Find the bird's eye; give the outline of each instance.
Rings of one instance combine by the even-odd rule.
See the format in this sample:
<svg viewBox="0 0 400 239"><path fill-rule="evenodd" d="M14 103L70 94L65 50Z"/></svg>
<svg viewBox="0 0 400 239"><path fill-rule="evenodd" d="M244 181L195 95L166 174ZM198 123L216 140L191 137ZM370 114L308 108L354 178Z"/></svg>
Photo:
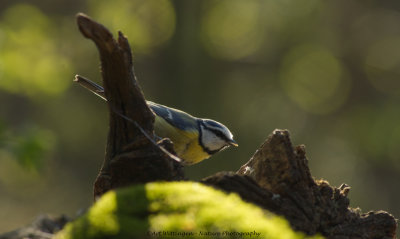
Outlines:
<svg viewBox="0 0 400 239"><path fill-rule="evenodd" d="M222 139L226 140L226 137L223 133L218 130L211 129L212 132L218 137Z"/></svg>

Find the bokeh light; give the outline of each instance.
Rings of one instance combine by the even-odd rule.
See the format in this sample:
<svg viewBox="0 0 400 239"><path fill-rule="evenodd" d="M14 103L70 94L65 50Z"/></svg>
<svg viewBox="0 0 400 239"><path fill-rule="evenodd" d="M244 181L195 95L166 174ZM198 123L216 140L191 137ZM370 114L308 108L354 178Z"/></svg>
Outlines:
<svg viewBox="0 0 400 239"><path fill-rule="evenodd" d="M267 2L268 7L273 9L276 14L282 16L280 17L293 18L302 17L306 16L316 9L318 5L319 1L317 0L283 0L279 1L269 0L265 2Z"/></svg>
<svg viewBox="0 0 400 239"><path fill-rule="evenodd" d="M202 27L201 31L204 44L208 52L215 57L220 57L226 59L239 59L250 55L257 51L263 41L264 33L264 28L262 28L262 20L261 1L257 0L242 1L240 0L224 0L222 1L210 1L204 14L202 21Z"/></svg>
<svg viewBox="0 0 400 239"><path fill-rule="evenodd" d="M285 57L282 65L280 79L283 87L289 97L305 110L312 113L323 114L329 113L335 110L345 102L349 91L349 84L345 75L345 71L339 60L327 49L320 46L309 45L295 46Z"/></svg>
<svg viewBox="0 0 400 239"><path fill-rule="evenodd" d="M15 5L3 12L0 24L0 33L1 37L0 46L0 87L8 91L16 93L20 93L31 96L35 96L43 94L57 94L65 90L69 84L63 78L65 75L72 74L70 64L68 59L58 52L57 45L53 40L51 20L39 10L31 5L22 4L20 5Z"/></svg>
<svg viewBox="0 0 400 239"><path fill-rule="evenodd" d="M371 46L368 50L367 55L365 61L365 68L368 78L374 87L379 90L383 92L391 94L400 95L400 34L399 36L389 37L381 39L377 42L371 45Z"/></svg>
<svg viewBox="0 0 400 239"><path fill-rule="evenodd" d="M125 36L127 36L133 50L139 53L150 53L157 47L165 43L170 39L174 32L176 19L175 12L170 0L118 0L114 1L102 0L90 0L89 3L90 15L106 26L115 34L118 31L122 31Z"/></svg>

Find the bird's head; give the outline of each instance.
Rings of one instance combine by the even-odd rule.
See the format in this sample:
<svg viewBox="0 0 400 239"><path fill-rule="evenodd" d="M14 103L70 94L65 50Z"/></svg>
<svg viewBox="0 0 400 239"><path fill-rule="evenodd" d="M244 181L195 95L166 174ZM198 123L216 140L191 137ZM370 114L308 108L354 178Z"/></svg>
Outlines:
<svg viewBox="0 0 400 239"><path fill-rule="evenodd" d="M207 153L211 155L220 151L230 146L234 146L237 147L238 145L234 139L232 134L226 126L220 123L213 120L207 119L199 119L199 129L200 133L199 142L200 144Z"/></svg>

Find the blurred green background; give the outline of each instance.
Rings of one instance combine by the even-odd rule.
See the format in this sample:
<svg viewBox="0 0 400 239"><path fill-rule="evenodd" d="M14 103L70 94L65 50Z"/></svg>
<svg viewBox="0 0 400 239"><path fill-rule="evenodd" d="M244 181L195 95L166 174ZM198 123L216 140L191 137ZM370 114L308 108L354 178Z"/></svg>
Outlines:
<svg viewBox="0 0 400 239"><path fill-rule="evenodd" d="M384 209L400 218L400 152L400 2L396 0L381 1L365 0L164 0L32 0L28 1L0 0L0 233L28 223L39 213L67 214L73 217L77 211L90 205L92 201L92 184L102 163L106 141L108 116L104 102L72 82L75 73L99 82L100 78L98 53L93 43L81 36L76 26L74 17L77 12L85 12L108 27L115 35L119 29L129 38L133 50L135 71L147 99L184 110L196 116L215 119L230 127L241 147L218 153L211 159L185 169L187 177L196 180L223 170L236 170L247 161L259 146L275 128L289 129L294 144L305 144L313 177L326 179L335 187L347 182L352 188L350 195L352 207L360 207L364 211Z"/></svg>

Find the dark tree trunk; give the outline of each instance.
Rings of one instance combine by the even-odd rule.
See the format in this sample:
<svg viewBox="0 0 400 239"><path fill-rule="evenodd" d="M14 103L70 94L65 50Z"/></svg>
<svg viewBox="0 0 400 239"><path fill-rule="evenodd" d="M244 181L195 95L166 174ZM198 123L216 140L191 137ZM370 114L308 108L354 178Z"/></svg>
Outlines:
<svg viewBox="0 0 400 239"><path fill-rule="evenodd" d="M183 179L183 173L182 168L178 162L166 152L165 148L171 150L171 143L168 139L156 143L153 127L154 115L146 103L144 96L134 74L130 47L126 37L120 32L117 40L115 40L109 30L99 23L95 22L85 15L77 14L77 23L82 34L93 41L99 50L103 83L109 111L109 131L105 158L101 169L94 185L94 197L96 198L111 189L134 183L143 183L151 181ZM78 80L82 76L77 76Z"/></svg>

